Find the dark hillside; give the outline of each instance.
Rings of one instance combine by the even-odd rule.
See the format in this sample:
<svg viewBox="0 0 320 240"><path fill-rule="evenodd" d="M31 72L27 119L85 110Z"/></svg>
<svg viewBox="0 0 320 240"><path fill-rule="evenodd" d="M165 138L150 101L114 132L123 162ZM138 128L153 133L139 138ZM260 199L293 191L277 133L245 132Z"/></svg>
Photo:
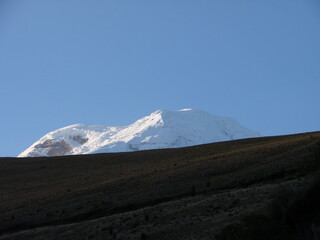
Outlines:
<svg viewBox="0 0 320 240"><path fill-rule="evenodd" d="M186 148L155 150L125 153L121 153L41 158L0 158L0 239L264 239L263 236L275 239L312 239L319 230L319 217L313 213L319 211L319 206L311 199L319 199L316 189L319 185L315 179L311 185L310 180L320 168L320 132L302 134L249 139L202 145ZM274 237L269 235L271 228L276 229ZM296 226L304 226L303 231Z"/></svg>

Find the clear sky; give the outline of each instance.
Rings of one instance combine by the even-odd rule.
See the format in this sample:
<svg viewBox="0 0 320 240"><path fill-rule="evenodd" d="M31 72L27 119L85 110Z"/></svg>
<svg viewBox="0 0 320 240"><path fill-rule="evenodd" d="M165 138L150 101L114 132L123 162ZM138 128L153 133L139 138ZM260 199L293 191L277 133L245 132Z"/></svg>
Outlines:
<svg viewBox="0 0 320 240"><path fill-rule="evenodd" d="M278 135L320 130L320 0L269 0L265 1L249 0L191 0L138 1L100 0L0 0L0 156L15 156L48 132L75 123L126 125L158 109L176 110L184 108L194 108L206 111L215 115L235 118L242 124L265 135Z"/></svg>

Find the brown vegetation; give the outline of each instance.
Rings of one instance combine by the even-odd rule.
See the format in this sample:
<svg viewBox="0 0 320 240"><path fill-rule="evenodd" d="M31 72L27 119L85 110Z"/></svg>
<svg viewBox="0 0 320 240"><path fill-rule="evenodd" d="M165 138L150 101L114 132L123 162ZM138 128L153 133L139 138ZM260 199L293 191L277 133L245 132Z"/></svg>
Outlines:
<svg viewBox="0 0 320 240"><path fill-rule="evenodd" d="M293 239L291 234L312 238L317 231L319 221L309 211L317 210L319 206L309 199L317 199L318 195L312 190L304 190L310 179L320 167L320 132L284 136L248 139L203 145L185 148L143 151L137 152L41 158L0 158L0 239L223 239L264 239L260 235L268 236L270 228L278 229L277 234L285 239ZM303 224L295 220L297 216L303 216L306 230L300 231L297 226ZM307 212L306 206L312 207Z"/></svg>

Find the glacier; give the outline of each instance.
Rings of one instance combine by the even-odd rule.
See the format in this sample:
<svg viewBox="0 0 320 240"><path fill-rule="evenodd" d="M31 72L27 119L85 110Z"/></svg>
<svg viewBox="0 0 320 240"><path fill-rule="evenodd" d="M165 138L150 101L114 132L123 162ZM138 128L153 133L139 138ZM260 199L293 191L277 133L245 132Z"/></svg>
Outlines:
<svg viewBox="0 0 320 240"><path fill-rule="evenodd" d="M184 147L208 143L255 137L259 137L260 134L241 125L235 119L216 116L200 110L190 109L176 110L178 111L160 110L156 111L149 115L140 119L128 126L89 125L85 124L77 124L58 129L47 134L41 138L24 151L17 156L20 157L28 157L51 156L86 154L117 152L124 152L155 149Z"/></svg>

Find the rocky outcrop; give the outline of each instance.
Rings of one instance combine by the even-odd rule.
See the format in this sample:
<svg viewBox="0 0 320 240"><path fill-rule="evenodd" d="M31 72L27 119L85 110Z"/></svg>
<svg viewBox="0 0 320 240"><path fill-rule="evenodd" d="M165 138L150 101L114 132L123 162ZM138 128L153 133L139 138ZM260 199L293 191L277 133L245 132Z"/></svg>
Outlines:
<svg viewBox="0 0 320 240"><path fill-rule="evenodd" d="M50 139L49 139L47 140L46 140L42 143L36 145L35 148L41 149L48 149L47 156L59 156L68 154L72 149L72 148L66 141L62 140L58 141L54 141Z"/></svg>

